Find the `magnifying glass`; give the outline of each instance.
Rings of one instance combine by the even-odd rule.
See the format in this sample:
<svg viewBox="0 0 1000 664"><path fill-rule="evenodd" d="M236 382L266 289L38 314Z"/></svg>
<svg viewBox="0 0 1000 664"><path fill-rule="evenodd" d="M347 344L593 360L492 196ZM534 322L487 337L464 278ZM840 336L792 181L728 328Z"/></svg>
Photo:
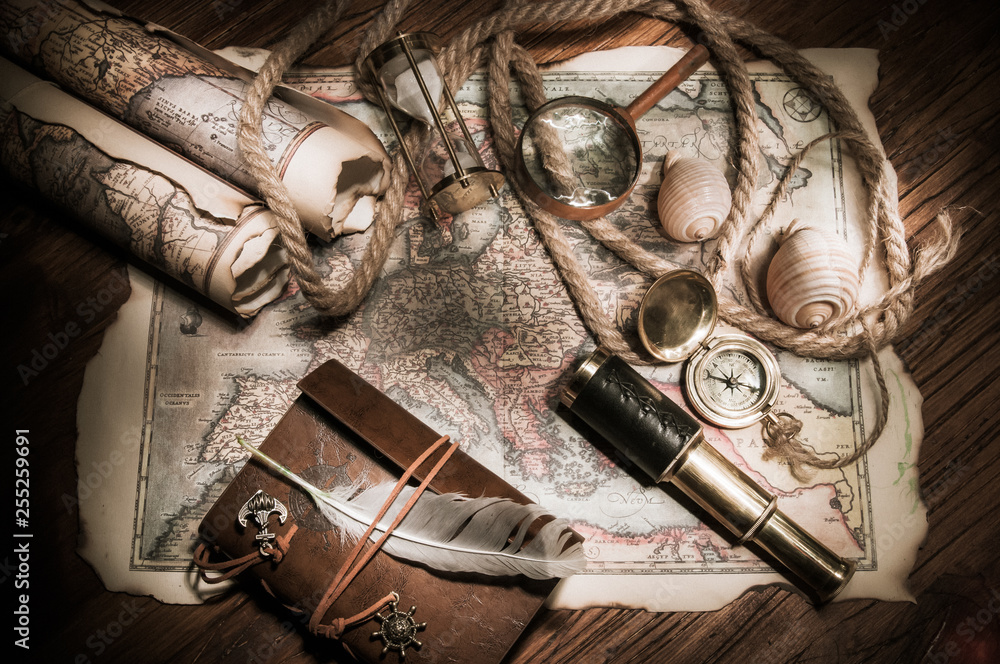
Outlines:
<svg viewBox="0 0 1000 664"><path fill-rule="evenodd" d="M573 96L556 99L539 107L527 120L518 140L515 177L523 192L541 208L562 218L579 221L594 219L614 211L625 201L637 183L641 171L642 151L635 122L708 60L709 52L703 45L696 45L625 109L589 97Z"/></svg>

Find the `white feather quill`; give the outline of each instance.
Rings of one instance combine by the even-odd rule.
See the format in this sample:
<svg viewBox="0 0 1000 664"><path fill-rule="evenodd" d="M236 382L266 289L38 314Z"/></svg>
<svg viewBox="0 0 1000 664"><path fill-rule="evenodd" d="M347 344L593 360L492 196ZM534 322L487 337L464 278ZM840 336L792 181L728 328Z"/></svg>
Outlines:
<svg viewBox="0 0 1000 664"><path fill-rule="evenodd" d="M583 570L586 564L580 542L565 547L573 534L566 519L556 519L546 523L525 546L524 542L529 526L548 512L538 505L522 505L503 498L469 498L456 494L434 494L425 491L381 547L389 555L448 572L473 572L491 575L521 574L536 579L570 576ZM393 490L394 482L378 484L357 493L357 487L340 487L327 491L318 488L238 437L240 444L275 470L303 488L314 500L324 517L350 541L356 541L363 535ZM380 536L415 490L413 486L406 486L371 534L372 541Z"/></svg>

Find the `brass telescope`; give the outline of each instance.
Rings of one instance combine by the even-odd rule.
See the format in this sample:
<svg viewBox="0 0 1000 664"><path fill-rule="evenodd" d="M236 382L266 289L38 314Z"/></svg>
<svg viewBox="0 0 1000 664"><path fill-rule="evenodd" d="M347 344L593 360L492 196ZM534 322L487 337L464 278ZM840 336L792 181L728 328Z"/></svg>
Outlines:
<svg viewBox="0 0 1000 664"><path fill-rule="evenodd" d="M855 562L844 559L833 552L777 509L777 500L705 441L701 425L622 360L605 349L599 348L583 361L572 377L561 398L563 404L612 444L643 471L658 482L672 482L735 535L739 544L752 542L782 566L788 577L812 602L819 604L829 601L847 585L855 570Z"/></svg>

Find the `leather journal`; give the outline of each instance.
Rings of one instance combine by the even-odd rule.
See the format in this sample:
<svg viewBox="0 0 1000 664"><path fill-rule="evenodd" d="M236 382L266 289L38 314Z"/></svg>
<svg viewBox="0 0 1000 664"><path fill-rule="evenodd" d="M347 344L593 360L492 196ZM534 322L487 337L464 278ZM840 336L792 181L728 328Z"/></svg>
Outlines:
<svg viewBox="0 0 1000 664"><path fill-rule="evenodd" d="M388 651L386 610L342 632L338 639L358 660L376 662L399 661L400 654L408 662L500 662L559 580L534 580L521 576L491 576L468 573L443 573L397 559L379 549L322 616L323 624L358 613L392 592L399 600L390 610L413 638L395 653ZM303 392L258 449L325 491L337 485L394 481L442 436L340 363L332 360L313 371L298 384ZM239 576L256 579L286 606L307 616L314 613L354 544L341 539L305 491L253 458L241 470L203 520L199 532L212 560L251 560ZM433 492L507 498L523 505L531 501L459 449L440 467L427 488ZM266 559L252 558L261 545L261 537L272 537L281 554ZM414 471L413 478L419 482L443 453L439 448ZM248 514L263 510L263 530Z"/></svg>

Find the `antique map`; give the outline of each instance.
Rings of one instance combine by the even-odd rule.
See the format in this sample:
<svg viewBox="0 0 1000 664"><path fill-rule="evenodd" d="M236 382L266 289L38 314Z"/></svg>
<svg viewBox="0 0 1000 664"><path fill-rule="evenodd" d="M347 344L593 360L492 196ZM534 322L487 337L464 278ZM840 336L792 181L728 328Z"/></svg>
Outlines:
<svg viewBox="0 0 1000 664"><path fill-rule="evenodd" d="M157 37L130 20L102 13L76 2L47 1L42 3L4 3L0 23L5 29L4 44L9 51L41 68L47 76L137 129L167 145L175 146L181 153L244 188L253 189L252 177L237 155L236 130L243 83L170 42ZM277 163L308 123L308 117L283 104L272 104L264 122L268 145Z"/></svg>
<svg viewBox="0 0 1000 664"><path fill-rule="evenodd" d="M232 311L248 317L284 292L288 271L273 215L262 204L224 180L215 177L157 143L0 57L0 167L19 183L36 190L67 213L67 221L90 228L143 261Z"/></svg>
<svg viewBox="0 0 1000 664"><path fill-rule="evenodd" d="M237 68L209 54L208 59L163 34L164 29L123 17L112 7L73 0L9 0L0 5L0 49L19 62L129 126L248 192L256 192L256 182L238 145L236 129L248 88ZM307 228L327 240L344 230L357 230L356 220L347 220L358 198L382 192L384 151L373 135L353 118L325 106L323 117L314 116L272 97L261 112L262 149L286 182L297 210Z"/></svg>
<svg viewBox="0 0 1000 664"><path fill-rule="evenodd" d="M243 326L201 307L196 329L186 322L197 302L133 272L133 294L89 369L80 403L79 466L83 467L119 448L127 460L100 502L120 506L103 512L81 499L81 517L88 534L82 553L98 569L109 589L153 594L166 601L196 601L199 589L191 582L190 559L199 520L246 460L234 436L260 443L297 395L296 381L327 359L337 358L435 429L460 442L468 453L556 514L567 517L587 540L588 572L563 582L552 601L554 606L616 605L661 610L716 609L751 587L782 580L750 552L704 523L671 490L653 485L559 405L559 395L576 362L594 347L546 251L512 190L472 211L438 222L420 215L414 186L409 211L384 272L359 310L345 320L322 320L294 289ZM819 473L801 484L778 461L763 462L759 424L736 432L706 428L709 441L779 499L779 507L838 553L858 560L859 576L842 597L910 598L904 582L926 526L914 466L921 434L918 393L891 349L883 353L894 397L889 429L868 458L852 467ZM677 245L657 232L655 199L663 155L668 148L710 159L732 178L727 162L732 119L726 90L716 73L705 67L638 122L645 152L641 184L611 220L637 241L680 266L702 270L713 245ZM857 448L873 420L872 370L862 363L809 360L778 352L783 378L778 407L804 421L803 439L821 454L842 454ZM752 70L762 147L761 206L792 152L831 128L825 113L784 75L762 64ZM835 142L807 157L775 220L776 228L799 216L829 226L859 247L857 186L850 161ZM624 105L680 55L676 50L656 48L572 62L545 75L550 96L585 94ZM651 280L600 246L574 223L562 225L607 310L627 334L634 336L636 308ZM287 82L339 105L391 141L381 111L360 100L349 77L328 71L293 75ZM845 92L875 130L865 105L876 84L877 63L872 51L818 52L811 55L839 81L851 81ZM366 233L315 246L315 259L334 284L354 267L368 242ZM484 121L484 79L475 74L457 95L488 163L495 163ZM680 405L682 364L641 371ZM516 124L527 115L515 95ZM626 63L627 71L607 71L609 63ZM875 274L865 288L881 288Z"/></svg>

